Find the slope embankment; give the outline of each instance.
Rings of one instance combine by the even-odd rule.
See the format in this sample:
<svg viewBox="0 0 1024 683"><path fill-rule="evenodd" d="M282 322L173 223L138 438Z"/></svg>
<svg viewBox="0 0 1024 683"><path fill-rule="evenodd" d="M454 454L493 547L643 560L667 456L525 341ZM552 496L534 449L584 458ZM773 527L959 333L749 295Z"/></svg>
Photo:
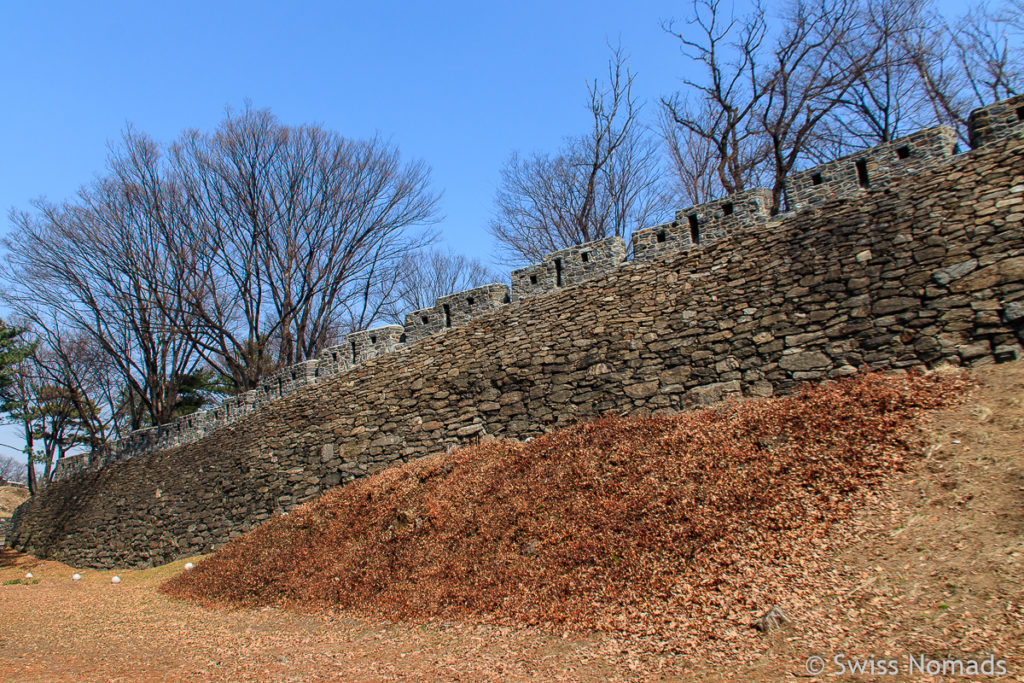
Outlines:
<svg viewBox="0 0 1024 683"><path fill-rule="evenodd" d="M863 367L902 368L949 362L968 365L1011 359L1020 352L1024 310L1024 138L1007 138L849 198L834 200L684 253L628 264L585 284L512 304L468 324L436 334L295 393L188 445L142 456L57 482L20 511L12 538L13 547L43 557L96 567L145 566L211 550L273 515L319 496L324 490L387 467L491 436L521 439L602 414L658 413L706 403L734 394L757 396L789 392L801 382L845 375Z"/></svg>
<svg viewBox="0 0 1024 683"><path fill-rule="evenodd" d="M1005 662L1010 679L1024 672L1024 466L1024 362L972 369L978 388L957 394L954 407L919 412L922 446L853 495L848 515L809 545L799 546L780 563L788 569L779 588L777 571L745 576L746 595L782 595L779 605L793 622L778 632L762 634L749 627L764 607L723 611L712 638L693 635L677 624L670 637L630 636L619 631L581 632L472 623L478 617L430 625L357 616L356 610L211 609L160 594L156 587L182 570L185 560L147 570L96 571L38 559L9 550L0 551L0 611L4 616L0 653L0 678L19 680L81 679L324 680L692 680L697 681L810 679L805 664L810 657L823 657L829 667L820 680L836 678L835 656L867 663L869 657L896 661L901 675L886 675L885 680L922 680L921 672L909 670L909 656L935 665L994 656ZM32 571L38 583L23 580ZM111 584L115 572L123 581Z"/></svg>
<svg viewBox="0 0 1024 683"><path fill-rule="evenodd" d="M606 630L668 638L681 628L689 636L716 638L735 625L735 617L786 602L787 592L814 579L817 547L832 525L847 518L873 485L892 476L923 449L917 425L923 411L956 402L970 387L963 374L934 374L885 377L875 374L803 389L792 397L752 400L667 417L607 417L550 433L527 442L496 441L397 467L333 491L240 537L167 585L169 594L211 604L349 609L394 619L474 619L506 624Z"/></svg>

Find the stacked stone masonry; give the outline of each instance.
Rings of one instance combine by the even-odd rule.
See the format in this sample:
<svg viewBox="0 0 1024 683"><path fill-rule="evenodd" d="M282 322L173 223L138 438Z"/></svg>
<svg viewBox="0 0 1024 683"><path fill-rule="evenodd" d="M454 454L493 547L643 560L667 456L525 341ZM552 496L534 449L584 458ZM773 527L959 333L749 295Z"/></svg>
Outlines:
<svg viewBox="0 0 1024 683"><path fill-rule="evenodd" d="M678 212L672 222L634 232L631 239L634 260L646 260L667 252L687 250L704 243L727 236L738 231L750 229L770 222L771 192L761 187L752 190L734 194L722 199L698 205Z"/></svg>
<svg viewBox="0 0 1024 683"><path fill-rule="evenodd" d="M977 148L992 141L1001 139L1010 135L1020 135L1024 130L1021 125L1024 120L1024 95L1019 95L993 105L973 111L968 120L969 138L972 148Z"/></svg>
<svg viewBox="0 0 1024 683"><path fill-rule="evenodd" d="M406 316L404 330L404 343L412 343L424 337L452 327L468 324L472 319L491 312L510 302L510 294L509 287L503 284L495 283L481 287L439 298L432 308L414 311Z"/></svg>
<svg viewBox="0 0 1024 683"><path fill-rule="evenodd" d="M856 196L865 189L883 184L893 178L935 168L936 164L956 154L956 136L953 130L944 125L924 130L879 146L864 150L832 162L791 174L786 183L786 203L791 210L800 210L839 198Z"/></svg>
<svg viewBox="0 0 1024 683"><path fill-rule="evenodd" d="M799 382L848 375L863 367L906 368L948 362L967 365L1018 358L1024 331L1024 145L1019 127L1006 127L971 153L934 159L934 166L857 190L856 202L840 196L808 209L765 218L762 195L751 196L750 223L738 222L696 248L658 251L657 257L622 261L623 243L609 240L560 252L562 283L551 282L552 259L518 272L505 305L501 285L481 288L454 319L461 322L409 342L409 329L396 326L352 334L337 348L356 355L334 359L332 349L253 392L171 429L145 430L130 436L131 445L81 464L17 510L10 542L17 549L82 566L143 566L208 551L272 515L317 496L326 489L385 467L489 436L523 438L597 414L672 411L734 395L762 396L788 391ZM719 201L695 212L707 221L727 219ZM453 313L466 293L444 298ZM745 204L733 197L732 218Z"/></svg>
<svg viewBox="0 0 1024 683"><path fill-rule="evenodd" d="M541 263L511 272L512 290L512 300L517 302L527 298L540 296L565 287L570 287L605 274L617 268L625 261L626 255L625 243L621 237L611 237L557 251L545 256Z"/></svg>

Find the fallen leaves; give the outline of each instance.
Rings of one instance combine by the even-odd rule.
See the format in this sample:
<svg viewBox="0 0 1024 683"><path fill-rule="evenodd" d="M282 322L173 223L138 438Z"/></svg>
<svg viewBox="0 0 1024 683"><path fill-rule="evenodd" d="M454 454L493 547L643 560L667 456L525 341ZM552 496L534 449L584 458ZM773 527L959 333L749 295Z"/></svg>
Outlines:
<svg viewBox="0 0 1024 683"><path fill-rule="evenodd" d="M670 417L607 417L542 436L525 443L494 441L398 467L338 489L235 540L163 587L168 594L204 603L240 606L284 605L305 609L345 609L395 620L424 621L459 620L513 626L537 626L553 632L604 631L646 643L647 649L668 653L686 652L696 643L745 639L755 618L774 604L799 621L803 592L835 575L818 560L835 550L829 531L852 513L874 483L903 468L908 457L923 450L914 422L921 412L957 401L970 385L963 375L867 375L805 389L795 396L741 402Z"/></svg>

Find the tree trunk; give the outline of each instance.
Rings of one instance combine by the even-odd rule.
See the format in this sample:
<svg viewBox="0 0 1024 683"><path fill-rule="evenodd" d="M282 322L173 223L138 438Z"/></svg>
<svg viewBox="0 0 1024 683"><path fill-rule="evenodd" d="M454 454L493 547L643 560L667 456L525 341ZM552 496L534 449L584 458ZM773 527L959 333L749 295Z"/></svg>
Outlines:
<svg viewBox="0 0 1024 683"><path fill-rule="evenodd" d="M34 450L34 444L30 422L26 420L25 425L26 450L27 454L27 477L26 481L30 495L34 496L36 493L37 486L32 455Z"/></svg>

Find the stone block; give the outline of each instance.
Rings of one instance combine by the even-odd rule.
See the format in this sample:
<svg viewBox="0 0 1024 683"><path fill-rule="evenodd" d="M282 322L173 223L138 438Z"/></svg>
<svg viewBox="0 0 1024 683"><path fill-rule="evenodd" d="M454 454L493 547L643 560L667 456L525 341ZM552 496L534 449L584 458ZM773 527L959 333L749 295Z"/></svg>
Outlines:
<svg viewBox="0 0 1024 683"><path fill-rule="evenodd" d="M945 159L956 153L956 136L953 130L944 125L919 131L888 143L857 152L837 160L802 171L791 173L786 180L786 205L789 211L798 211L817 206L835 199L855 196L869 187L876 187L893 178L932 169L938 161Z"/></svg>
<svg viewBox="0 0 1024 683"><path fill-rule="evenodd" d="M585 282L609 273L617 269L625 259L625 241L619 237L610 237L557 251L543 257L542 262L511 272L511 300L517 301L541 295Z"/></svg>
<svg viewBox="0 0 1024 683"><path fill-rule="evenodd" d="M972 148L976 148L989 143L1013 136L1019 136L1024 128L1024 95L1018 95L994 104L973 110L968 118L969 141Z"/></svg>
<svg viewBox="0 0 1024 683"><path fill-rule="evenodd" d="M345 343L352 365L357 365L395 350L403 343L404 328L394 324L350 333L345 336Z"/></svg>
<svg viewBox="0 0 1024 683"><path fill-rule="evenodd" d="M682 251L766 224L770 219L771 191L763 188L756 188L678 211L672 222L633 232L631 239L633 257L637 260L648 260L661 254Z"/></svg>

